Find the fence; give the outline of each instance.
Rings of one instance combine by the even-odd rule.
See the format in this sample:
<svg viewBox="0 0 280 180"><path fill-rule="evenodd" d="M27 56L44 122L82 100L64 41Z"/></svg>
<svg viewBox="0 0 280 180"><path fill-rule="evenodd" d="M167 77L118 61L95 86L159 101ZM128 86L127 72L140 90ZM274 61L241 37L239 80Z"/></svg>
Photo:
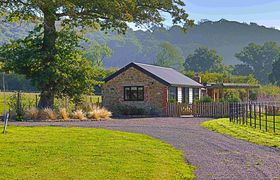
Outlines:
<svg viewBox="0 0 280 180"><path fill-rule="evenodd" d="M191 104L177 103L168 103L167 106L166 112L166 116L171 117L180 117L184 115L190 115L194 114L192 113L193 109L192 111L193 106Z"/></svg>
<svg viewBox="0 0 280 180"><path fill-rule="evenodd" d="M175 103L168 103L167 107L166 114L168 117L180 117L186 115L191 115L197 117L209 117L216 118L229 117L229 103L216 103L212 102L214 103L197 103L193 104Z"/></svg>
<svg viewBox="0 0 280 180"><path fill-rule="evenodd" d="M229 103L224 103L215 102L211 103L203 103L193 104L193 115L197 117L207 117L218 118L229 117Z"/></svg>
<svg viewBox="0 0 280 180"><path fill-rule="evenodd" d="M247 125L254 128L266 131L267 132L280 133L280 106L274 103L270 104L268 102L264 103L259 103L256 102L252 103L235 103L230 105L230 122L243 125Z"/></svg>
<svg viewBox="0 0 280 180"><path fill-rule="evenodd" d="M12 109L18 111L22 111L29 108L33 107L37 107L40 99L40 97L39 93L35 93L15 92L0 92L0 116L4 114L4 109L6 112L10 109ZM75 108L75 104L68 99L69 98L65 98L57 99L56 97L55 102L55 107L64 107L71 110ZM88 95L90 96L84 96L82 101L84 106L88 106L94 104L96 105L100 105L101 101L101 97L99 96L92 96Z"/></svg>

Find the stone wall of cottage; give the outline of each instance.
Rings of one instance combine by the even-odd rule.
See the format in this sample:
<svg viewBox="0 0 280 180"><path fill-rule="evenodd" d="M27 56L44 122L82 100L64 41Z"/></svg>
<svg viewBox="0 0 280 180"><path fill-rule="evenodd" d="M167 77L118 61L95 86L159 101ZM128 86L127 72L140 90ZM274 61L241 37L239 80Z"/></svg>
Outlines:
<svg viewBox="0 0 280 180"><path fill-rule="evenodd" d="M117 106L126 105L138 107L143 108L148 112L159 112L159 115L164 115L166 111L168 87L133 67L132 67L117 76L106 83L102 87L103 93L103 97L102 104L113 112L117 110ZM144 101L124 101L124 86L144 86Z"/></svg>

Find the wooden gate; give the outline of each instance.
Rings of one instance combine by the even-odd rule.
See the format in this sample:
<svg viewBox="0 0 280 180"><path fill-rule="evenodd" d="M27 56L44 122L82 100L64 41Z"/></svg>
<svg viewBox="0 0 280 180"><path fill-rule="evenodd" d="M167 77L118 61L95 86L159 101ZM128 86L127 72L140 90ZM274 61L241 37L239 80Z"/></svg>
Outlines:
<svg viewBox="0 0 280 180"><path fill-rule="evenodd" d="M169 117L179 117L189 115L193 115L193 106L192 104L178 103L168 103L167 109L166 111L166 115Z"/></svg>

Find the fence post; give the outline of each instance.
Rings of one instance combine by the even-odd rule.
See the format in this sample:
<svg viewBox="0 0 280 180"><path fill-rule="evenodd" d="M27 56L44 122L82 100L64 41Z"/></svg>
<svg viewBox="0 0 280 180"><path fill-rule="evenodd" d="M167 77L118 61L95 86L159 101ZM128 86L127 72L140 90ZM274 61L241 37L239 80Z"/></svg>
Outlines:
<svg viewBox="0 0 280 180"><path fill-rule="evenodd" d="M245 107L245 117L246 125L248 125L248 104L246 102Z"/></svg>
<svg viewBox="0 0 280 180"><path fill-rule="evenodd" d="M246 104L242 103L241 105L242 111L242 125L246 124L245 123L245 106L244 105Z"/></svg>
<svg viewBox="0 0 280 180"><path fill-rule="evenodd" d="M241 123L240 122L240 105L241 104L237 103L237 124Z"/></svg>
<svg viewBox="0 0 280 180"><path fill-rule="evenodd" d="M276 130L275 123L275 119L276 113L275 106L273 106L273 131L275 134Z"/></svg>
<svg viewBox="0 0 280 180"><path fill-rule="evenodd" d="M267 122L268 124L267 120L268 122L267 112L268 114L267 110L268 112L268 107L269 106L265 105L265 127L266 133L268 129L267 128Z"/></svg>
<svg viewBox="0 0 280 180"><path fill-rule="evenodd" d="M10 109L9 112L4 115L4 125L3 134L6 134L6 131L8 123L10 113Z"/></svg>
<svg viewBox="0 0 280 180"><path fill-rule="evenodd" d="M257 123L257 119L256 108L256 104L254 104L254 127L255 129L257 124L255 123Z"/></svg>
<svg viewBox="0 0 280 180"><path fill-rule="evenodd" d="M235 123L238 123L238 103L235 103Z"/></svg>
<svg viewBox="0 0 280 180"><path fill-rule="evenodd" d="M229 108L229 115L233 116L232 117L231 122L235 121L234 120L234 104L232 103L230 103Z"/></svg>
<svg viewBox="0 0 280 180"><path fill-rule="evenodd" d="M250 128L252 125L252 104L249 104L249 108L250 114L249 113L250 117Z"/></svg>
<svg viewBox="0 0 280 180"><path fill-rule="evenodd" d="M260 103L259 108L259 121L260 131L261 129L261 125L262 125L261 121L262 117L261 118L262 112L262 108L261 110L262 106Z"/></svg>

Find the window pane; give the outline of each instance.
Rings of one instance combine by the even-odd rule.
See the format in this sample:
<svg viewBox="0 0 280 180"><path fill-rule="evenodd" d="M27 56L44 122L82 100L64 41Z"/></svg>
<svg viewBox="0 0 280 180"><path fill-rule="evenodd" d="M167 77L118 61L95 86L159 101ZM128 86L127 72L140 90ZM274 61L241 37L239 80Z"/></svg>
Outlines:
<svg viewBox="0 0 280 180"><path fill-rule="evenodd" d="M183 93L183 102L185 103L189 103L189 88L186 88L185 86Z"/></svg>
<svg viewBox="0 0 280 180"><path fill-rule="evenodd" d="M169 87L169 101L176 101L177 97L176 98L177 92L176 93L177 89L176 87Z"/></svg>
<svg viewBox="0 0 280 180"><path fill-rule="evenodd" d="M129 87L125 87L124 99L127 100L131 99L130 98L130 88Z"/></svg>
<svg viewBox="0 0 280 180"><path fill-rule="evenodd" d="M142 87L138 87L138 100L144 100L144 88Z"/></svg>
<svg viewBox="0 0 280 180"><path fill-rule="evenodd" d="M128 87L124 87L124 100L129 101L143 101L144 99L144 87L132 86Z"/></svg>
<svg viewBox="0 0 280 180"><path fill-rule="evenodd" d="M131 87L131 99L129 100L134 100L132 101L137 100L137 87Z"/></svg>
<svg viewBox="0 0 280 180"><path fill-rule="evenodd" d="M199 99L199 89L198 88L194 88L193 91L193 98L194 100Z"/></svg>

